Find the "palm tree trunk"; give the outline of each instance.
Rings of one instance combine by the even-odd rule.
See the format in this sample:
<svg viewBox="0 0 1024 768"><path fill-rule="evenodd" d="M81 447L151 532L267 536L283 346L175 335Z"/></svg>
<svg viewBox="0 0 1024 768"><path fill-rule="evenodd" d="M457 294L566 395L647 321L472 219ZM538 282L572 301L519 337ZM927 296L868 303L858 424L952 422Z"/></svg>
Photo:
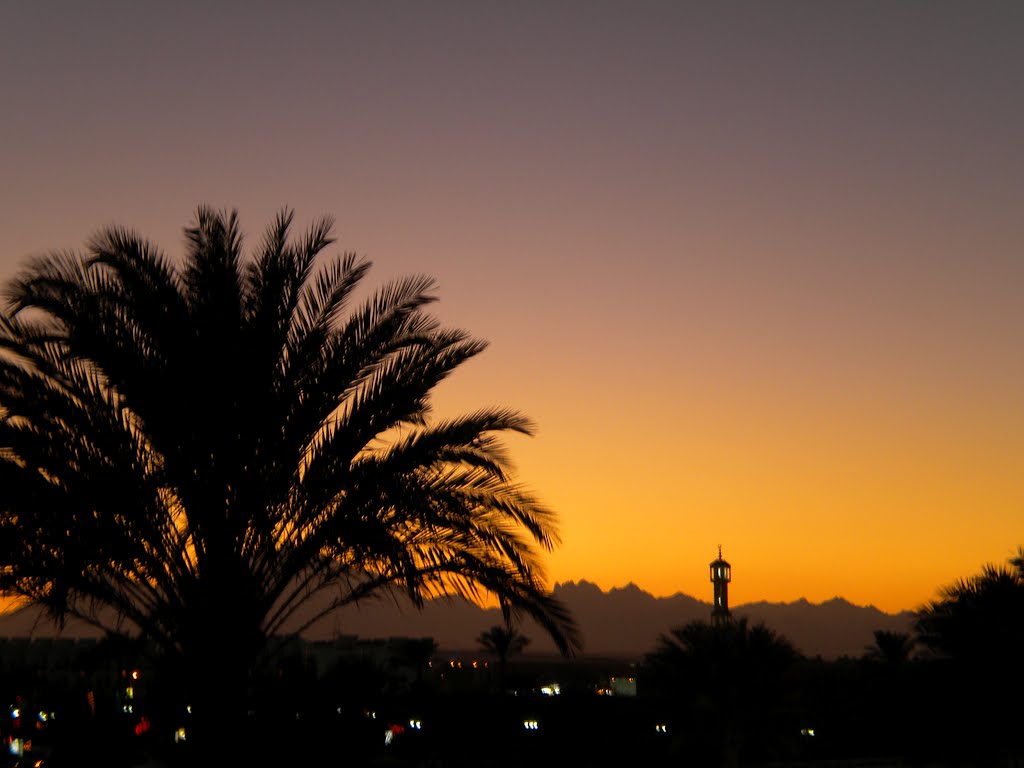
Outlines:
<svg viewBox="0 0 1024 768"><path fill-rule="evenodd" d="M191 764L201 766L237 763L244 752L251 750L258 755L258 744L250 744L246 736L252 672L258 655L265 643L258 621L247 608L230 586L220 589L210 587L202 597L183 655L184 674L191 711L188 739Z"/></svg>
<svg viewBox="0 0 1024 768"><path fill-rule="evenodd" d="M249 692L251 663L244 653L230 647L223 637L210 637L209 642L192 650L184 659L187 665L188 705L191 713L187 736L191 766L221 766L235 762L247 752L259 748L247 740L246 725L249 702Z"/></svg>

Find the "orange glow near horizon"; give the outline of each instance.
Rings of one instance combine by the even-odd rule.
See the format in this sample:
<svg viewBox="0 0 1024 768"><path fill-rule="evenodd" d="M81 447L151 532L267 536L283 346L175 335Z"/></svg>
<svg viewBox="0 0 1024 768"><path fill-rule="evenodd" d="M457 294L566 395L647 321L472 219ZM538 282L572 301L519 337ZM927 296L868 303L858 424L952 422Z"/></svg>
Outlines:
<svg viewBox="0 0 1024 768"><path fill-rule="evenodd" d="M336 216L338 244L373 260L368 285L416 272L438 278L438 317L492 343L436 392L439 417L494 406L518 408L537 423L538 435L509 441L520 479L558 514L563 544L545 557L549 581L589 580L606 589L632 583L658 596L685 593L710 601L707 567L720 545L733 568L730 602L845 599L889 611L918 608L945 585L1009 557L1024 540L1024 255L1023 101L1015 73L1024 71L1024 5L929 6L926 26L917 4L673 4L669 3L489 4L445 0L392 12L372 4L338 4L316 10L318 24L282 5L228 12L177 5L51 11L32 3L12 4L0 34L6 83L0 162L0 287L32 253L81 246L96 229L113 221L135 228L175 258L196 204L238 208L250 246L280 207L290 205L303 225L324 212Z"/></svg>
<svg viewBox="0 0 1024 768"><path fill-rule="evenodd" d="M711 599L706 567L720 542L734 569L732 602L810 600L817 603L836 596L891 612L917 608L955 579L976 572L984 562L1003 562L1016 548L1015 527L1024 498L1018 479L1023 419L1012 424L1013 406L946 399L937 385L930 402L853 384L831 391L812 382L752 382L748 392L737 386L713 393L669 379L647 383L635 397L596 402L550 392L509 400L539 421L539 435L513 441L521 476L559 513L564 543L548 560L551 581L588 580L606 589L632 582L658 596L684 592L704 600ZM455 379L441 409L487 389L485 385Z"/></svg>

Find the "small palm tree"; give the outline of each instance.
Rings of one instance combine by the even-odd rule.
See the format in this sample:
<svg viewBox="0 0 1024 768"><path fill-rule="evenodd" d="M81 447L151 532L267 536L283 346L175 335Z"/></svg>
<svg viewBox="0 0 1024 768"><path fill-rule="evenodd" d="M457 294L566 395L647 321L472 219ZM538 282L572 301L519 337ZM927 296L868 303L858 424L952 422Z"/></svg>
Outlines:
<svg viewBox="0 0 1024 768"><path fill-rule="evenodd" d="M128 229L108 228L93 238L85 255L59 253L35 260L8 288L8 305L0 319L0 593L47 607L56 617L76 616L116 633L133 626L179 666L195 713L193 740L219 732L224 745L246 711L245 696L251 672L269 653L268 638L286 628L296 633L338 607L386 590L400 590L418 604L435 595L457 594L473 598L489 593L537 620L567 654L579 645L570 615L546 590L538 554L557 543L554 515L514 481L499 434L532 432L531 422L512 410L493 408L432 423L429 398L435 386L486 346L462 331L443 328L425 309L435 300L433 281L422 276L399 280L356 301L370 264L351 255L319 263L318 255L333 242L329 218L315 222L303 236L292 238L293 215L286 210L275 219L250 259L243 256L238 216L201 207L186 234L186 258L177 264ZM316 597L318 605L305 622L295 616Z"/></svg>
<svg viewBox="0 0 1024 768"><path fill-rule="evenodd" d="M481 649L494 657L496 665L496 676L498 690L504 690L508 663L511 658L521 654L529 643L529 638L519 633L513 621L509 619L502 625L495 625L478 636L477 641Z"/></svg>
<svg viewBox="0 0 1024 768"><path fill-rule="evenodd" d="M909 661L913 652L916 642L910 633L904 633L881 630L874 630L874 643L866 648L866 655L869 659L892 665L902 665Z"/></svg>
<svg viewBox="0 0 1024 768"><path fill-rule="evenodd" d="M688 746L704 763L734 766L740 763L741 752L755 752L771 749L779 738L785 675L799 656L789 641L763 624L750 625L745 617L735 621L713 624L697 620L661 636L657 649L646 656L643 682L654 694L679 706L678 721L689 737Z"/></svg>

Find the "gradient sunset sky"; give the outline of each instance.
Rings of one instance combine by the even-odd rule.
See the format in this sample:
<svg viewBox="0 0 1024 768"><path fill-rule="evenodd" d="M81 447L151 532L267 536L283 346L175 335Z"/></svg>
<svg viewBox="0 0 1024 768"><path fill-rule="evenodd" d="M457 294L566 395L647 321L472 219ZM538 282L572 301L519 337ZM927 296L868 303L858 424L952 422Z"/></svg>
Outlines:
<svg viewBox="0 0 1024 768"><path fill-rule="evenodd" d="M136 228L176 257L197 203L238 208L253 242L279 207L292 205L303 223L322 213L337 216L339 245L374 260L372 283L416 271L438 278L441 318L491 341L491 347L438 391L440 415L500 404L520 408L538 423L539 434L512 442L521 478L560 514L563 545L547 559L551 582L585 578L607 588L632 582L653 593L711 597L707 566L720 543L733 566L732 602L842 597L890 611L918 607L943 585L1011 555L1024 535L1024 4L1007 2L565 2L161 3L6 2L0 5L0 281L6 282L30 254L79 247L99 226L116 222Z"/></svg>

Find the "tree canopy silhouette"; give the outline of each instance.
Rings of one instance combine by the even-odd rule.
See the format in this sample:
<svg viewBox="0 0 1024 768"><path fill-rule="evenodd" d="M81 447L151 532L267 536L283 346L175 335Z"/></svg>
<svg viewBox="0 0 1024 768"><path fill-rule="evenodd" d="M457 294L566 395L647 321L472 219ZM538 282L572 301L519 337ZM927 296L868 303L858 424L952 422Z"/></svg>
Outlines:
<svg viewBox="0 0 1024 768"><path fill-rule="evenodd" d="M518 631L518 627L510 612L505 610L503 624L493 626L479 635L476 639L480 649L493 656L496 664L495 679L498 690L503 692L505 688L505 683L509 660L514 656L521 654L530 643L530 639Z"/></svg>
<svg viewBox="0 0 1024 768"><path fill-rule="evenodd" d="M643 684L657 696L676 703L682 709L676 713L676 724L682 732L687 755L697 755L704 764L739 765L741 752L749 758L771 754L785 730L781 725L787 673L799 656L788 640L761 623L750 626L746 618L714 624L696 620L662 635L657 648L646 656Z"/></svg>
<svg viewBox="0 0 1024 768"><path fill-rule="evenodd" d="M879 629L873 632L874 642L865 648L865 658L869 660L895 666L903 665L909 662L912 656L916 640L910 633L888 631Z"/></svg>
<svg viewBox="0 0 1024 768"><path fill-rule="evenodd" d="M962 579L941 590L939 599L928 604L919 611L916 627L920 642L941 656L964 662L1024 672L1024 550L1018 550L1017 556L1011 559L1008 566L985 565L979 574Z"/></svg>
<svg viewBox="0 0 1024 768"><path fill-rule="evenodd" d="M504 663L512 656L520 654L530 642L529 638L519 633L514 625L496 625L477 636L477 642L481 649L495 656L500 662Z"/></svg>
<svg viewBox="0 0 1024 768"><path fill-rule="evenodd" d="M1024 681L1024 551L1019 550L1007 565L985 565L980 573L960 580L942 589L938 599L919 610L916 626L919 642L937 658L933 663L943 683L934 696L940 708L936 721L941 732L960 735L957 741L942 745L947 754L959 753L974 758L1024 754L1024 733L1020 728L1024 707L1020 694Z"/></svg>
<svg viewBox="0 0 1024 768"><path fill-rule="evenodd" d="M221 705L267 652L267 637L286 628L297 632L329 611L382 590L400 590L418 604L431 596L492 594L537 621L566 653L577 647L576 629L566 609L546 591L538 553L557 544L554 515L512 479L500 433L532 433L531 422L515 411L494 408L431 424L429 395L439 382L486 347L463 331L443 328L425 309L435 300L433 280L417 276L397 280L357 302L356 293L371 264L350 254L324 261L317 257L333 242L331 219L321 219L295 238L291 211L278 214L250 259L243 255L238 215L201 207L186 232L186 258L177 264L130 230L111 226L90 240L86 254L58 253L37 259L9 285L0 331L0 591L46 607L59 617L74 616L118 632L126 619L188 670L193 698L201 711L215 697ZM329 598L295 627L297 609L323 593Z"/></svg>

